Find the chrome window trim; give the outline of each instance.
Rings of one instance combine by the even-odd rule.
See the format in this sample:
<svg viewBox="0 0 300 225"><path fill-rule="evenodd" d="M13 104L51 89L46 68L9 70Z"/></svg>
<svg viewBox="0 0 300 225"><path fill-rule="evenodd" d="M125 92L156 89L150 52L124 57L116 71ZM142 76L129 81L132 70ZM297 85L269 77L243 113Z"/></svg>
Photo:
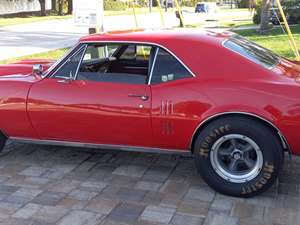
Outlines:
<svg viewBox="0 0 300 225"><path fill-rule="evenodd" d="M236 114L251 116L261 120L267 123L274 128L277 132L284 148L285 150L286 148L291 155L291 149L287 141L287 140L281 132L279 128L267 119L264 119L266 118L260 116L253 113L240 111L231 111L233 112L227 111L229 112L224 112L215 114L208 117L202 121L201 122L196 128L193 133L192 137L190 141L189 147L192 151L192 144L196 133L200 127L210 120L223 115Z"/></svg>
<svg viewBox="0 0 300 225"><path fill-rule="evenodd" d="M55 140L39 139L35 139L19 137L10 137L9 139L13 141L25 143L30 143L46 145L51 145L66 146L75 147L92 148L108 150L118 150L135 152L156 153L174 154L185 155L191 155L191 152L187 149L170 149L162 148L138 146L117 145L109 144L103 144L87 143L81 142L61 141Z"/></svg>
<svg viewBox="0 0 300 225"><path fill-rule="evenodd" d="M78 73L82 62L86 53L88 46L89 45L85 45L83 52L83 53L77 67L73 80L76 80L77 78Z"/></svg>
<svg viewBox="0 0 300 225"><path fill-rule="evenodd" d="M156 63L157 56L159 51L159 49L160 48L156 47L155 54L152 65L151 66L150 74L148 80L148 85L152 84L151 83L152 78L153 74L154 67Z"/></svg>
<svg viewBox="0 0 300 225"><path fill-rule="evenodd" d="M190 68L183 63L181 59L177 57L177 55L167 48L159 44L151 42L131 41L108 41L110 40L103 41L99 41L95 40L97 41L85 41L81 42L82 44L99 43L114 43L127 44L125 43L131 44L135 44L140 45L138 44L145 45L150 45L164 49L166 51L179 61L182 66L184 66L193 77L196 77L196 75L192 72Z"/></svg>
<svg viewBox="0 0 300 225"><path fill-rule="evenodd" d="M53 70L67 58L77 47L81 45L82 44L78 42L77 44L72 47L59 59L52 65L50 66L43 77L44 78L48 77L51 72L53 72Z"/></svg>
<svg viewBox="0 0 300 225"><path fill-rule="evenodd" d="M85 44L81 46L72 54L70 54L70 52L59 62L62 62L62 64L55 69L55 68L54 66L53 71L49 71L48 74L52 72L52 74L48 77L51 78L59 71L57 70L60 70L68 61L68 60L79 52L84 48L85 48L84 51L83 55L84 55L87 45ZM76 72L79 68L80 63L79 63L76 70ZM77 47L80 45L80 44L73 48L73 50L71 52ZM60 63L56 64L59 65L59 64ZM47 74L46 78L48 76Z"/></svg>

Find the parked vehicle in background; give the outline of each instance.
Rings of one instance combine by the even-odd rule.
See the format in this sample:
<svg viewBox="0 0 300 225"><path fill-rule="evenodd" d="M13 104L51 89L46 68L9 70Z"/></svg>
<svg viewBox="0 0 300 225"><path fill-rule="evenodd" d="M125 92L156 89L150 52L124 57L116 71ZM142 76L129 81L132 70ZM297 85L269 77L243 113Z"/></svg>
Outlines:
<svg viewBox="0 0 300 225"><path fill-rule="evenodd" d="M195 158L197 169L207 183L218 192L229 195L241 197L251 197L266 191L275 182L283 164L285 152L300 155L300 106L299 102L300 90L299 76L300 72L300 63L282 58L270 51L244 38L229 32L175 30L160 30L158 31L127 31L97 34L82 38L78 44L62 59L54 63L47 60L26 60L13 64L0 66L0 150L4 147L6 140L32 143L102 148L155 153L192 154Z"/></svg>
<svg viewBox="0 0 300 225"><path fill-rule="evenodd" d="M300 5L288 6L284 4L283 5L283 9L286 16L287 20L289 24L298 24L300 21ZM278 8L271 8L270 15L270 22L275 25L279 25L283 20Z"/></svg>
<svg viewBox="0 0 300 225"><path fill-rule="evenodd" d="M164 0L163 2L163 6L166 7L167 5L167 8L173 8L174 7L174 3L173 0Z"/></svg>
<svg viewBox="0 0 300 225"><path fill-rule="evenodd" d="M212 13L217 12L218 8L218 7L216 2L200 2L196 4L195 9L195 13Z"/></svg>

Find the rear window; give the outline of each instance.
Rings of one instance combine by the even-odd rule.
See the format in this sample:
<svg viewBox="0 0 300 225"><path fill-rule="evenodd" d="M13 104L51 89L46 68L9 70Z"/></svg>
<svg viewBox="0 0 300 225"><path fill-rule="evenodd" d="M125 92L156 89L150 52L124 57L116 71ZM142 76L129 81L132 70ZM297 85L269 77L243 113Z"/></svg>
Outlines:
<svg viewBox="0 0 300 225"><path fill-rule="evenodd" d="M251 41L247 40L247 39L237 35L225 41L224 46L229 49L245 57L253 62L263 66L264 67L268 69L272 68L279 63L280 59L280 57L271 51Z"/></svg>

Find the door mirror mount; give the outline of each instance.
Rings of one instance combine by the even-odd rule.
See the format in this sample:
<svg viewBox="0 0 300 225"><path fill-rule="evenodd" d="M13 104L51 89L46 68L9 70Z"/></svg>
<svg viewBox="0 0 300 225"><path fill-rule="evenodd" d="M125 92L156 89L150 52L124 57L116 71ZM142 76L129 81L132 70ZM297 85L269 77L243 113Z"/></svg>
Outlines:
<svg viewBox="0 0 300 225"><path fill-rule="evenodd" d="M39 64L35 64L35 66L34 64L32 70L33 74L40 75L44 74L43 73L43 65Z"/></svg>

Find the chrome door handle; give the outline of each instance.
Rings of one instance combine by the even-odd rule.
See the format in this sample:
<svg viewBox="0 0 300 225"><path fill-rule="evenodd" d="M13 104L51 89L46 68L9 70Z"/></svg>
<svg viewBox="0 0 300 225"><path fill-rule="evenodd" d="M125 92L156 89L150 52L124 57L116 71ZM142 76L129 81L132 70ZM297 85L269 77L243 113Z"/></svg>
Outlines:
<svg viewBox="0 0 300 225"><path fill-rule="evenodd" d="M144 101L147 101L149 98L149 96L136 94L129 94L128 97L132 97L139 98Z"/></svg>

